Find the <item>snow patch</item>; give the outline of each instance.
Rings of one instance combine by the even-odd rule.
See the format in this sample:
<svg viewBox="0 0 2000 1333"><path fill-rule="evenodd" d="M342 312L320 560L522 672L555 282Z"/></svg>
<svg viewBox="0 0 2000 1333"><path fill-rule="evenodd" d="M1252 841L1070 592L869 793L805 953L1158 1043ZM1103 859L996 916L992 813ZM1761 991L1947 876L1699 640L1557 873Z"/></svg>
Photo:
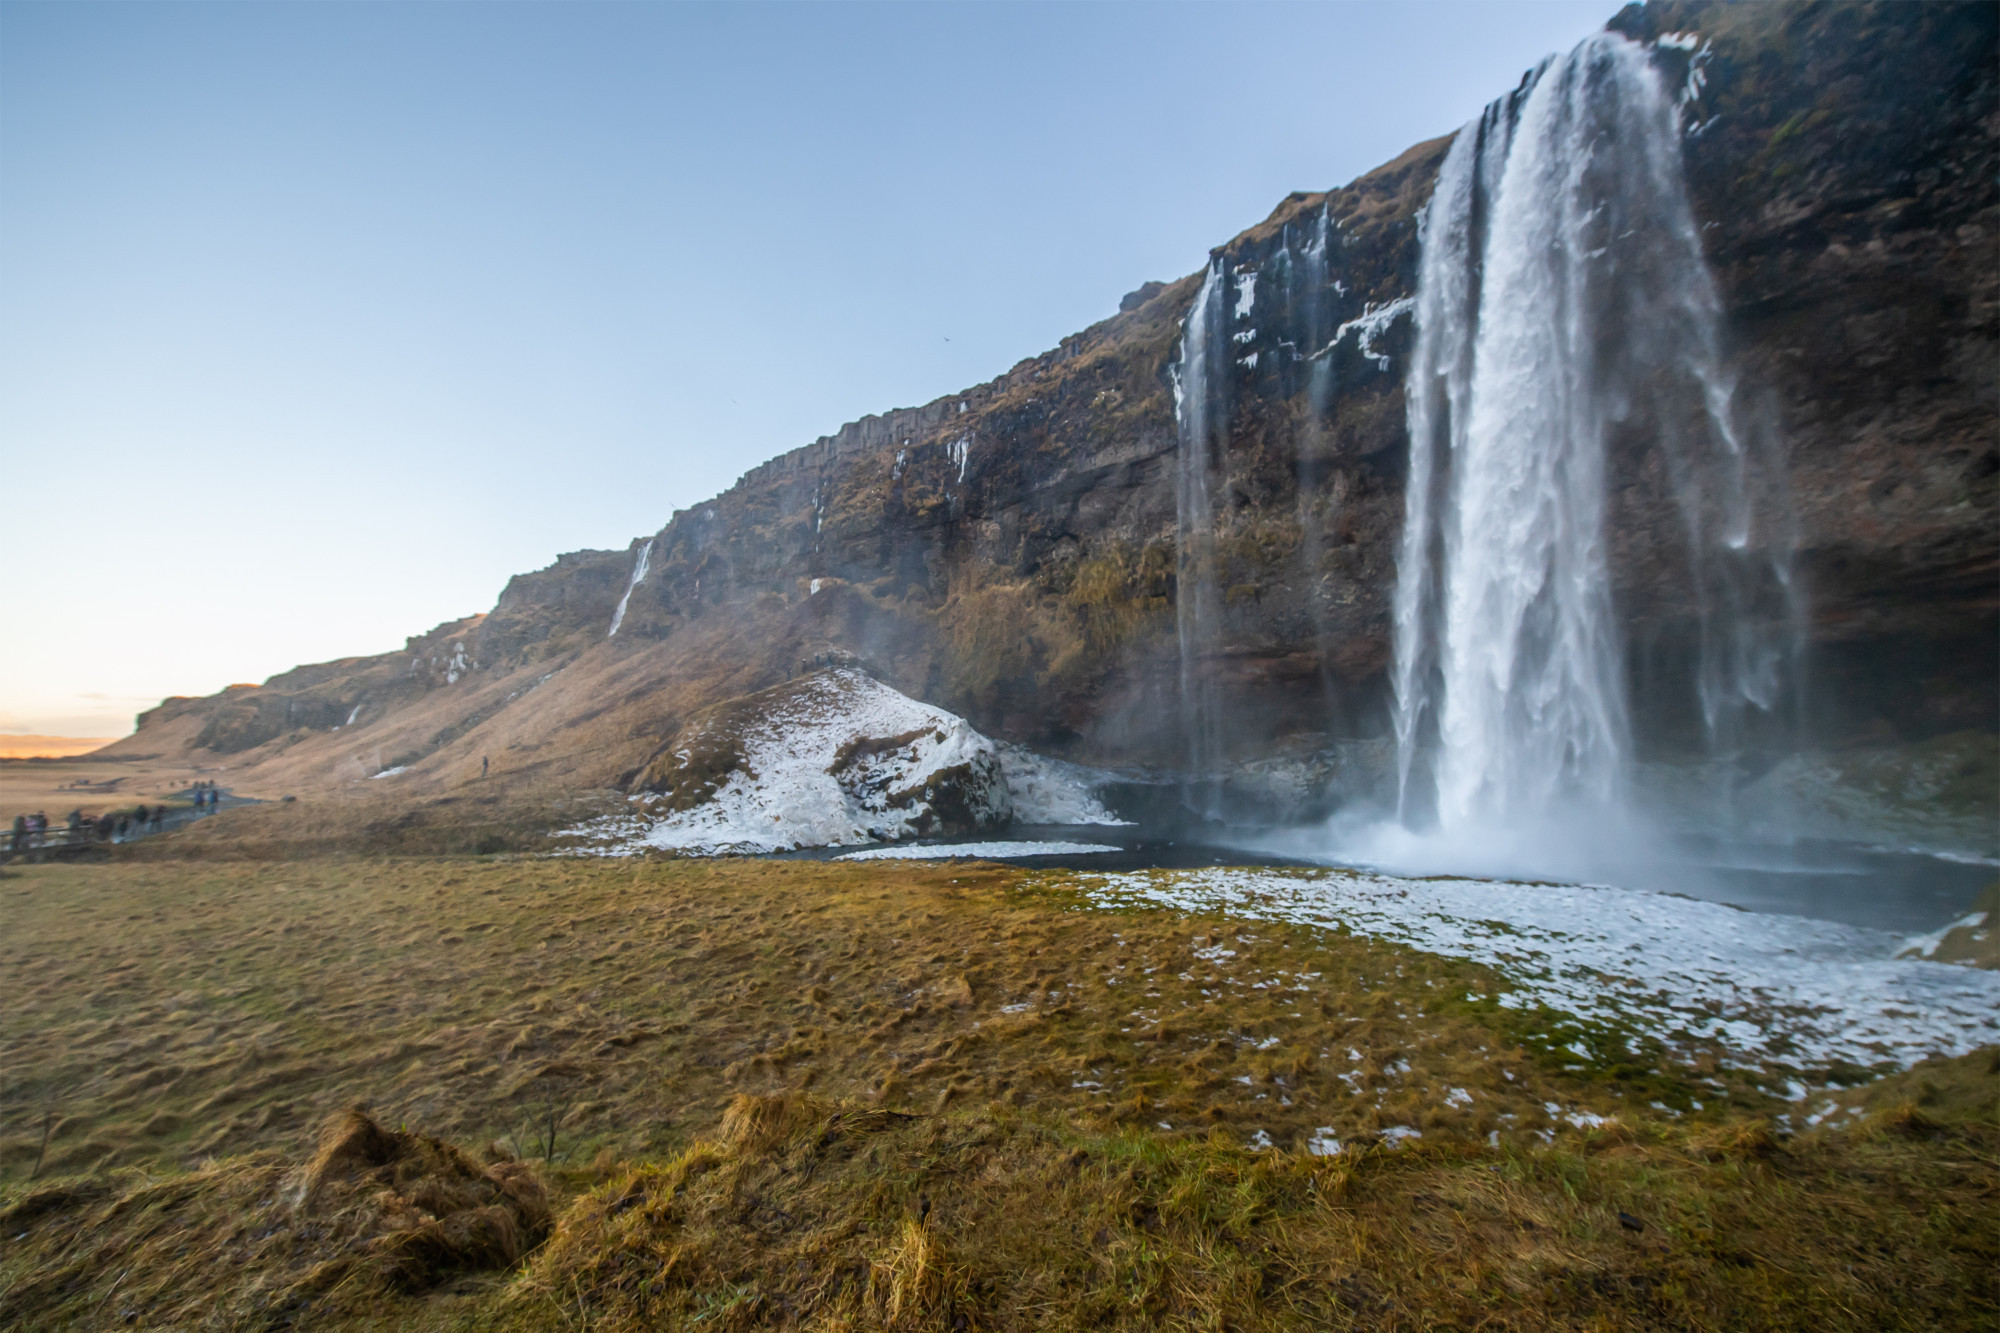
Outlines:
<svg viewBox="0 0 2000 1333"><path fill-rule="evenodd" d="M1900 959L1931 959L1943 943L1946 936L1955 930L1977 928L1985 924L1988 914L1983 911L1976 911L1933 932L1926 934L1905 937L1905 945L1897 951L1895 956Z"/></svg>
<svg viewBox="0 0 2000 1333"><path fill-rule="evenodd" d="M1000 859L1042 855L1075 855L1116 852L1123 849L1111 845L1055 841L1047 842L1025 841L988 841L958 844L882 847L840 854L832 860L870 860L903 859L918 860L967 858Z"/></svg>
<svg viewBox="0 0 2000 1333"><path fill-rule="evenodd" d="M372 775L370 780L387 778L399 775L408 771L408 766L396 766L382 770Z"/></svg>
<svg viewBox="0 0 2000 1333"><path fill-rule="evenodd" d="M1885 932L1785 915L1757 913L1663 893L1595 886L1404 878L1353 871L1203 870L1078 875L1079 887L1100 906L1155 905L1191 913L1339 928L1489 965L1507 976L1514 988L1497 997L1509 1009L1543 1005L1594 1022L1638 1031L1677 1049L1715 1042L1773 1070L1821 1068L1837 1063L1906 1067L1931 1054L1958 1055L2000 1040L2000 973L1892 957L1901 939Z"/></svg>
<svg viewBox="0 0 2000 1333"><path fill-rule="evenodd" d="M1375 349L1375 340L1386 332L1397 318L1415 309L1414 297L1403 297L1382 305L1367 303L1361 316L1340 325L1326 346L1308 359L1316 359L1329 353L1344 340L1350 331L1356 334L1357 349L1363 357L1373 362L1379 370L1386 371L1390 368L1390 356Z"/></svg>

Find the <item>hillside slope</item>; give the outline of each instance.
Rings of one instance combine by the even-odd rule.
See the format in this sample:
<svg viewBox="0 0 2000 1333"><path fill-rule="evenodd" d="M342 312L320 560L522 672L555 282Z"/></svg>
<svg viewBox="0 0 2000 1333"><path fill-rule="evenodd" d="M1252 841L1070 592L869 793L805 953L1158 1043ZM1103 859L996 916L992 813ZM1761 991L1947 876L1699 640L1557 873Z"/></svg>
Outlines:
<svg viewBox="0 0 2000 1333"><path fill-rule="evenodd" d="M1433 140L1338 190L1298 194L1213 253L1232 345L1208 526L1219 623L1185 658L1175 616L1191 518L1176 488L1182 453L1175 412L1177 343L1205 274L1135 291L1117 314L993 380L922 406L865 418L769 462L624 551L580 551L511 581L490 613L415 636L401 653L298 668L253 688L162 704L111 755L185 750L234 773L242 790L344 789L389 769L413 792L463 782L490 759L494 781L625 788L699 709L781 683L812 662L847 662L998 737L1100 764L1170 768L1183 761L1177 706L1186 677L1213 683L1239 761L1320 754L1382 735L1406 438L1402 389L1423 207L1449 139ZM2000 106L1995 9L1982 4L1733 6L1665 0L1615 18L1685 90L1688 173L1757 427L1781 433L1791 464L1789 525L1809 609L1812 726L1820 743L1908 744L1995 727L2000 564L1993 541L2000 325ZM1678 520L1645 431L1629 431L1613 459L1614 572L1647 745L1670 754L1686 733L1684 645L1695 613L1675 559Z"/></svg>

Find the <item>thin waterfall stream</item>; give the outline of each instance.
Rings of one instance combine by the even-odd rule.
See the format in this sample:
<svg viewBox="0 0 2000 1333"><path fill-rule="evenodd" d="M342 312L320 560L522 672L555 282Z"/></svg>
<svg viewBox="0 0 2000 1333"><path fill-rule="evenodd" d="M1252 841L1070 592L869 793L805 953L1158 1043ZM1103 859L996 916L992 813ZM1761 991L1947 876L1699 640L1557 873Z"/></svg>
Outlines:
<svg viewBox="0 0 2000 1333"><path fill-rule="evenodd" d="M615 609L606 637L615 637L623 622L632 594L647 575L651 556L656 539L649 539L639 551L626 587Z"/></svg>
<svg viewBox="0 0 2000 1333"><path fill-rule="evenodd" d="M1217 583L1214 510L1210 482L1219 469L1228 434L1226 304L1227 266L1220 257L1213 260L1187 319L1173 379L1179 436L1176 481L1177 531L1176 600L1181 728L1186 750L1186 795L1189 806L1212 818L1218 807L1217 769L1222 757L1221 726L1212 658L1216 641L1221 594Z"/></svg>

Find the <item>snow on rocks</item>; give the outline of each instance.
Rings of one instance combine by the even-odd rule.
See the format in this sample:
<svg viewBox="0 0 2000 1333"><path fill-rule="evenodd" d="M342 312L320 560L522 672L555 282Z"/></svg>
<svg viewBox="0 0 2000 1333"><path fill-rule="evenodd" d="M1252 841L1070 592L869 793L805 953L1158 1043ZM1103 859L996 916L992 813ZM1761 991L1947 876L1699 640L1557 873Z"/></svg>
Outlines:
<svg viewBox="0 0 2000 1333"><path fill-rule="evenodd" d="M1614 888L1449 879L1408 879L1353 871L1207 870L1077 874L1077 883L1092 900L1108 909L1144 905L1348 930L1490 965L1507 976L1515 989L1498 997L1505 1007L1545 1006L1679 1047L1718 1043L1760 1066L1801 1070L1840 1064L1909 1066L1929 1054L1957 1055L2000 1040L2000 973L1892 957L1901 938L1882 932L1793 916L1754 913L1668 894Z"/></svg>
<svg viewBox="0 0 2000 1333"><path fill-rule="evenodd" d="M1111 776L1038 754L1014 743L1000 743L999 751L1017 823L1049 825L1127 825L1131 822L1118 819L1094 794L1092 788Z"/></svg>
<svg viewBox="0 0 2000 1333"><path fill-rule="evenodd" d="M711 709L689 724L646 770L632 814L607 817L567 830L573 855L629 855L652 849L696 855L753 854L1000 831L1019 818L1039 823L1116 823L1083 783L1083 771L989 740L960 717L910 698L857 669L837 666ZM1035 846L1029 854L1102 849ZM935 848L921 855L975 855L963 849Z"/></svg>

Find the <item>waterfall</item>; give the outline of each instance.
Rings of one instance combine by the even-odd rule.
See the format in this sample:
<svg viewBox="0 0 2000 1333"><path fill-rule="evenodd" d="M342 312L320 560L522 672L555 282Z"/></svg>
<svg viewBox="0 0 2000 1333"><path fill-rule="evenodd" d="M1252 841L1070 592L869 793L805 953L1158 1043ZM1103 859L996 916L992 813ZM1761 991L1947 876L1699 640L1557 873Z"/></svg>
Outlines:
<svg viewBox="0 0 2000 1333"><path fill-rule="evenodd" d="M1176 609L1179 656L1179 702L1191 801L1205 814L1215 815L1220 800L1216 776L1221 756L1221 724L1211 658L1215 645L1219 604L1211 478L1220 468L1228 440L1227 376L1230 348L1227 328L1227 264L1215 257L1184 324L1180 358L1172 370L1178 435L1176 490Z"/></svg>
<svg viewBox="0 0 2000 1333"><path fill-rule="evenodd" d="M1679 112L1643 46L1605 33L1544 64L1457 134L1423 222L1414 353L1406 385L1410 454L1394 616L1393 686L1399 821L1452 834L1626 808L1635 754L1607 523L1612 442L1644 438L1680 513L1700 710L1711 749L1731 744L1738 718L1776 708L1796 606L1783 531L1754 531L1755 498L1780 483L1782 468L1737 426L1733 383L1722 358L1720 304L1683 182Z"/></svg>
<svg viewBox="0 0 2000 1333"><path fill-rule="evenodd" d="M1294 464L1295 512L1300 534L1300 567L1305 604L1316 644L1324 658L1326 637L1324 569L1329 505L1320 492L1327 440L1324 425L1335 385L1329 312L1333 293L1329 290L1328 253L1332 229L1329 206L1322 205L1306 242L1294 254L1288 228L1281 254L1289 284L1296 352L1306 366L1307 411ZM1331 689L1324 670L1321 683Z"/></svg>
<svg viewBox="0 0 2000 1333"><path fill-rule="evenodd" d="M632 574L616 608L606 638L614 637L620 628L633 592L646 576L655 539L649 539L636 558Z"/></svg>

